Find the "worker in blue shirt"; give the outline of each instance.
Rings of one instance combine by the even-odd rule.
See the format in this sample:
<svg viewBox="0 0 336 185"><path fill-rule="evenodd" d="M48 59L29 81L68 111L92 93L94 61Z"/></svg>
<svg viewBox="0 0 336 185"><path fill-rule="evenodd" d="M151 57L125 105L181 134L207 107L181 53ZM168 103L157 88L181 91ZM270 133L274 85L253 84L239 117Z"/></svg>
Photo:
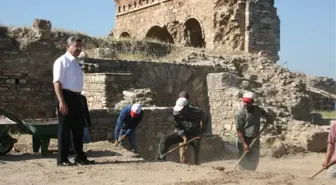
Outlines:
<svg viewBox="0 0 336 185"><path fill-rule="evenodd" d="M114 133L116 144L120 143L121 146L123 146L124 142L125 139L128 138L131 146L134 153L138 154L138 149L136 141L136 128L141 121L144 113L140 104L135 104L131 105L128 105L123 108L120 113L117 121Z"/></svg>

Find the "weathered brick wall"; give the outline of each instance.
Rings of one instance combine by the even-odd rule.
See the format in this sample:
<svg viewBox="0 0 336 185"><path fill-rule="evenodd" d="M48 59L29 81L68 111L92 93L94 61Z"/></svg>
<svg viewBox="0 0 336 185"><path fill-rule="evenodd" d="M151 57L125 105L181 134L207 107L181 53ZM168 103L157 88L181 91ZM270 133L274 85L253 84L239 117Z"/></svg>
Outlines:
<svg viewBox="0 0 336 185"><path fill-rule="evenodd" d="M54 98L52 80L52 69L53 61L58 57L59 51L55 49L53 44L42 40L33 42L23 53L18 46L15 40L2 35L0 39L0 111L5 109L12 112L20 118L34 118L53 117L55 112Z"/></svg>
<svg viewBox="0 0 336 185"><path fill-rule="evenodd" d="M184 44L186 40L182 39L184 34L183 25L189 18L194 18L200 23L207 47L213 48L214 31L212 18L214 14L213 4L205 0L200 0L188 1L184 0L172 1L171 0L165 1L159 1L157 0L153 2L150 0L148 4L144 4L140 6L137 3L137 7L131 6L130 7L126 5L121 7L116 17L115 22L116 25L113 33L118 39L123 32L129 33L132 38L143 39L151 28L155 26L164 27L165 25L177 44Z"/></svg>
<svg viewBox="0 0 336 185"><path fill-rule="evenodd" d="M280 20L277 14L277 10L274 6L274 0L260 0L256 1L246 1L246 26L245 51L250 52L256 53L262 50L267 53L268 56L278 61L279 56L278 55L278 51L280 51Z"/></svg>
<svg viewBox="0 0 336 185"><path fill-rule="evenodd" d="M218 0L214 1L202 0L166 0L162 1L158 0L148 1L135 2L124 1L117 5L117 11L115 20L116 26L113 31L113 35L118 38L126 36L139 39L144 39L146 35L154 26L158 26L156 33L160 34L167 31L170 35L169 37L173 38L173 43L180 45L185 45L191 37L187 33L186 21L191 18L196 19L201 27L202 33L199 39L203 38L205 41L205 47L211 49L241 50L255 53L264 50L271 58L278 59L278 52L280 49L280 21L277 15L277 10L274 6L274 0L241 1L232 1ZM198 27L193 27L192 30L197 32Z"/></svg>
<svg viewBox="0 0 336 185"><path fill-rule="evenodd" d="M176 100L180 91L185 90L190 93L191 101L194 105L198 106L204 109L204 111L208 112L207 88L206 75L210 72L215 72L218 70L212 66L195 66L182 64L136 61L121 61L114 60L88 59L84 63L97 64L97 69L95 72L107 79L108 73L112 73L113 78L118 75L117 73L131 73L128 75L119 74L119 80L117 81L109 81L111 88L118 85L118 92L112 94L119 94L112 97L114 98L105 103L111 106L108 107L114 107L114 104L122 100L122 91L128 88L150 88L154 94L153 97L153 101L156 106L174 106ZM106 99L100 97L89 97L91 96L89 92L100 91L95 85L90 85L85 87L85 91L88 91L87 96L91 99L98 101ZM86 73L86 80L94 76L96 80L97 74ZM103 89L104 83L101 82L102 85L100 89ZM110 94L110 90L106 93ZM104 94L102 91L100 94ZM87 82L88 84L92 82Z"/></svg>
<svg viewBox="0 0 336 185"><path fill-rule="evenodd" d="M148 159L154 159L157 151L158 144L162 136L169 133L173 132L174 128L173 127L174 123L173 118L173 111L171 107L144 107L144 116L141 122L136 130L136 135L139 148L139 152ZM105 140L109 140L114 141L114 132L115 126L120 110L114 109L107 109L105 110L92 110L91 113L93 123L91 133L92 141ZM210 158L216 156L221 153L223 146L222 140L219 137L214 136L206 138L202 141L201 158ZM176 152L167 158L169 160L178 161L178 152ZM129 147L129 142L126 142L126 147ZM171 149L177 145L175 145L170 148Z"/></svg>
<svg viewBox="0 0 336 185"><path fill-rule="evenodd" d="M132 73L85 73L85 82L84 87L85 95L87 98L89 109L102 109L113 108L116 103L120 101L123 97L122 91L129 89L132 85L133 81L132 80Z"/></svg>
<svg viewBox="0 0 336 185"><path fill-rule="evenodd" d="M235 75L228 73L212 73L207 75L208 93L211 118L212 126L212 133L217 134L223 136L226 131L231 131L235 129L235 114L238 107L240 105L238 100L241 94L241 90L239 86L241 84L241 80Z"/></svg>

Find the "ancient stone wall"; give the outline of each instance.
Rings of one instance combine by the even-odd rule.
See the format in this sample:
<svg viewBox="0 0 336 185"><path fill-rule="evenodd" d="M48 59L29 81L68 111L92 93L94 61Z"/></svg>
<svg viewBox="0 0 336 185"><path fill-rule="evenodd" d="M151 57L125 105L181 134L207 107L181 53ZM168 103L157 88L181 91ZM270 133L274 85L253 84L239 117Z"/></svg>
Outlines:
<svg viewBox="0 0 336 185"><path fill-rule="evenodd" d="M57 58L60 53L51 42L41 40L33 42L27 46L20 44L15 40L2 34L0 38L0 110L8 110L12 112L20 118L54 117L55 109L52 80L52 69L53 61ZM24 50L20 48L25 47Z"/></svg>
<svg viewBox="0 0 336 185"><path fill-rule="evenodd" d="M274 124L270 126L268 131L272 134L279 134L286 130L289 122L296 120L311 121L311 113L312 109L309 105L309 95L305 88L305 84L295 83L291 86L285 87L274 82L268 82L273 85L268 87L268 83L261 84L252 78L248 79L231 73L224 72L220 73L212 73L207 75L208 92L210 111L212 122L212 133L224 136L227 133L235 133L235 114L240 105L242 107L241 98L244 92L251 91L255 93L256 97L256 103L262 107L274 117Z"/></svg>
<svg viewBox="0 0 336 185"><path fill-rule="evenodd" d="M182 0L174 1L168 0L163 1L155 0L144 4L132 3L133 4L119 6L115 21L115 28L112 33L118 38L128 36L133 38L142 39L148 37L172 43L185 45L187 32L184 28L188 26L195 29L195 33L188 33L190 34L194 34L196 38L195 45L203 45L202 41L205 40L205 45L211 49L213 46L213 42L214 32L212 18L214 14L212 3L203 0L187 1Z"/></svg>
<svg viewBox="0 0 336 185"><path fill-rule="evenodd" d="M274 6L274 0L259 0L255 1L246 1L246 24L245 51L248 52L256 53L262 50L270 57L278 61L278 52L280 49L280 20L277 14L277 10Z"/></svg>
<svg viewBox="0 0 336 185"><path fill-rule="evenodd" d="M97 69L91 69L96 73L86 73L85 78L96 81L97 82L87 81L85 87L85 94L87 90L90 101L101 101L106 101L106 105L112 107L123 98L122 91L128 88L133 88L137 89L142 88L149 88L153 93L153 104L157 106L172 106L174 105L180 91L185 90L190 92L190 97L193 104L202 108L207 112L208 106L206 76L209 72L215 72L218 70L212 66L194 66L182 64L136 61L122 61L114 60L92 59L87 59L85 63L92 66L96 65ZM90 97L90 93L100 91L100 95L106 94L103 91L114 97L108 100L101 96ZM97 84L102 85L97 89ZM117 97L113 95L118 94ZM129 73L126 76L125 73Z"/></svg>
<svg viewBox="0 0 336 185"><path fill-rule="evenodd" d="M87 98L88 104L89 109L101 109L114 108L115 104L119 102L123 98L122 91L125 90L130 89L132 85L132 77L130 73L86 73L84 79L85 77L84 92Z"/></svg>
<svg viewBox="0 0 336 185"><path fill-rule="evenodd" d="M239 50L249 52L256 53L262 50L271 58L277 60L280 47L280 21L277 15L277 11L274 7L274 0L261 0L253 1L237 0L233 1L217 0L209 2L208 0L162 0L147 0L143 1L118 1L117 6L117 12L115 20L116 25L113 31L113 35L117 38L128 37L139 39L152 38L166 42L184 46L203 47L219 50Z"/></svg>

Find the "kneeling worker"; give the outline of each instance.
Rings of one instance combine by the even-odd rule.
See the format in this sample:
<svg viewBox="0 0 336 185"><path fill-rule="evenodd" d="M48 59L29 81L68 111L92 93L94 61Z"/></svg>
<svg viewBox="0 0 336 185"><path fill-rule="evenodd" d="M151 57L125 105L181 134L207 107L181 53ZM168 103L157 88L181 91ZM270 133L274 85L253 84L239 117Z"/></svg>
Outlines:
<svg viewBox="0 0 336 185"><path fill-rule="evenodd" d="M128 138L131 146L134 153L138 154L138 149L136 141L136 128L141 121L144 113L140 104L132 104L134 105L129 105L123 108L119 115L116 125L114 135L116 144L121 141L121 145L125 144L123 143L126 138Z"/></svg>
<svg viewBox="0 0 336 185"><path fill-rule="evenodd" d="M180 97L176 102L173 113L175 122L175 132L164 136L161 138L158 149L157 159L160 159L162 154L167 153L169 147L175 144L182 142L186 144L188 140L196 137L200 137L204 132L204 124L203 126L204 120L204 112L200 109L196 107L188 105L188 101L185 97ZM201 139L197 139L189 144L194 147L195 157L195 164L199 166L199 161L200 145ZM186 164L188 153L186 147L183 158ZM167 159L165 155L162 159L163 160Z"/></svg>

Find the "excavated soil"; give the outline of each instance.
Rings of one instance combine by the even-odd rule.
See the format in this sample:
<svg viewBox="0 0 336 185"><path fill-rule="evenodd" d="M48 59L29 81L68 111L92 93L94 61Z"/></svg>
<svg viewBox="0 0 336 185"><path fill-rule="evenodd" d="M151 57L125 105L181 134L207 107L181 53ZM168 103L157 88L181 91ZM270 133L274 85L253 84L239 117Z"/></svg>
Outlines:
<svg viewBox="0 0 336 185"><path fill-rule="evenodd" d="M236 172L231 170L237 160L233 159L204 163L199 166L178 164L173 162L153 162L145 161L140 158L134 158L131 153L123 149L118 148L114 148L113 144L108 142L101 142L91 143L85 146L85 150L90 159L95 159L97 164L89 166L56 167L55 153L48 157L42 157L31 153L31 136L21 135L18 142L10 153L5 156L0 156L1 175L0 176L0 184L9 185L39 185L52 184L56 185L65 184L79 184L83 185L90 184L103 185L107 184L120 185L126 184L141 185L219 185L223 184L228 185L249 185L253 184L260 185L324 185L336 184L336 182L326 178L324 171L312 180L307 178L320 169L324 154L309 154L293 156L288 156L278 159L264 157L260 159L260 164L257 172ZM52 151L56 151L56 142L54 139L48 148Z"/></svg>

